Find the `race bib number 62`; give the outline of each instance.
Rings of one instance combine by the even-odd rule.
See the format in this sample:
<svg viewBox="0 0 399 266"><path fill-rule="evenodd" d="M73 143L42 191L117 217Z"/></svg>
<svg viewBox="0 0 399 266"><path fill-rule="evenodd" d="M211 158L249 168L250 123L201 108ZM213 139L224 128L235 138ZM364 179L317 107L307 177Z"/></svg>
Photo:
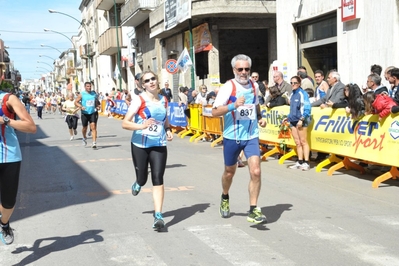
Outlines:
<svg viewBox="0 0 399 266"><path fill-rule="evenodd" d="M162 134L163 122L159 121L155 121L152 125L142 131L142 133L149 136L153 136L157 137L161 135Z"/></svg>

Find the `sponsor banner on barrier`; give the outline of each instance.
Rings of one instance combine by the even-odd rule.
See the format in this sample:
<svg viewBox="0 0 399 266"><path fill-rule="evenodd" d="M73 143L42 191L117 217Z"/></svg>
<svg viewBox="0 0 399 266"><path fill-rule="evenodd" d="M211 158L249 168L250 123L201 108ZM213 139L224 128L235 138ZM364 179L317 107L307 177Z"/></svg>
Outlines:
<svg viewBox="0 0 399 266"><path fill-rule="evenodd" d="M212 105L203 105L202 108L202 115L205 116L212 116Z"/></svg>
<svg viewBox="0 0 399 266"><path fill-rule="evenodd" d="M184 112L185 108L185 105L183 105L179 106L179 104L174 102L172 102L168 104L167 115L168 115L169 123L173 126L187 127L187 120L186 116Z"/></svg>
<svg viewBox="0 0 399 266"><path fill-rule="evenodd" d="M114 113L122 115L126 115L128 108L128 106L124 100L114 100L114 101L116 105L115 107L111 108L111 112ZM109 103L107 103L107 105L106 110L107 110Z"/></svg>
<svg viewBox="0 0 399 266"><path fill-rule="evenodd" d="M267 120L267 124L265 128L259 127L259 138L264 141L278 143L282 140L278 138L279 132L279 126L282 122L279 116L288 115L289 111L289 106L281 106L279 107L275 107L271 109L265 107L261 107L261 113L263 118ZM291 146L295 146L295 143L292 138L288 139L285 139L285 144Z"/></svg>
<svg viewBox="0 0 399 266"><path fill-rule="evenodd" d="M323 152L346 156L353 158L365 160L381 164L395 166L399 166L399 154L397 151L399 148L399 116L395 116L391 115L378 122L378 115L368 115L359 120L352 120L348 114L346 114L345 109L333 109L329 108L321 109L315 106L312 110L312 120L308 128L308 138L310 149ZM289 106L282 106L270 109L266 108L261 108L262 116L267 120L268 124L264 129L260 128L260 139L278 143L278 126L281 122L277 117L289 113ZM295 145L292 138L285 142L289 145Z"/></svg>

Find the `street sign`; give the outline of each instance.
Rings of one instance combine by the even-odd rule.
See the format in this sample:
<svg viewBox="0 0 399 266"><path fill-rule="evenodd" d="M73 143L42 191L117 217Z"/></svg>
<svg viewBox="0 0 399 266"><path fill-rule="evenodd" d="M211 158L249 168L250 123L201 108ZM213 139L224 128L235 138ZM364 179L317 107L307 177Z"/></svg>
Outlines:
<svg viewBox="0 0 399 266"><path fill-rule="evenodd" d="M170 59L166 61L165 67L167 72L171 74L174 74L178 72L177 61L174 59Z"/></svg>

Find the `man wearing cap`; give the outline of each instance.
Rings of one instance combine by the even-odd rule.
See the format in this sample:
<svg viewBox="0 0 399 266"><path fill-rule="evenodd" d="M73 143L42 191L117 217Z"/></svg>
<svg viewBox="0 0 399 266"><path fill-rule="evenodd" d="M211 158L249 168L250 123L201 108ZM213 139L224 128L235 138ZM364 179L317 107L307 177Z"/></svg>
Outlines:
<svg viewBox="0 0 399 266"><path fill-rule="evenodd" d="M135 75L135 86L134 93L137 95L139 95L143 90L141 86L140 87L140 82L139 82L141 75L141 73L139 73Z"/></svg>
<svg viewBox="0 0 399 266"><path fill-rule="evenodd" d="M170 102L173 100L172 92L170 88L169 87L168 79L167 81L166 79L164 87L165 86L161 91L160 94L166 97L169 103Z"/></svg>

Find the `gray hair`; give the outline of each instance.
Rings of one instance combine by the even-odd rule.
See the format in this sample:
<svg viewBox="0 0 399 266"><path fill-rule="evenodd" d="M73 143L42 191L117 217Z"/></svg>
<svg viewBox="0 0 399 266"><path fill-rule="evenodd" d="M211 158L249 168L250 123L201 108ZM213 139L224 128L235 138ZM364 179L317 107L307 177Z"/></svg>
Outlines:
<svg viewBox="0 0 399 266"><path fill-rule="evenodd" d="M338 72L334 71L329 73L331 74L331 75L334 79L335 77L338 83L340 80L340 74Z"/></svg>
<svg viewBox="0 0 399 266"><path fill-rule="evenodd" d="M301 79L303 79L307 78L307 73L306 72L298 71L297 74Z"/></svg>
<svg viewBox="0 0 399 266"><path fill-rule="evenodd" d="M372 73L374 74L371 74L367 77L369 78L378 86L382 85L381 84L381 78L378 74Z"/></svg>
<svg viewBox="0 0 399 266"><path fill-rule="evenodd" d="M237 61L241 60L242 61L248 61L249 63L249 67L253 66L252 65L252 61L250 57L246 55L242 54L238 54L240 55L237 55L233 58L231 62L232 68L234 68Z"/></svg>

